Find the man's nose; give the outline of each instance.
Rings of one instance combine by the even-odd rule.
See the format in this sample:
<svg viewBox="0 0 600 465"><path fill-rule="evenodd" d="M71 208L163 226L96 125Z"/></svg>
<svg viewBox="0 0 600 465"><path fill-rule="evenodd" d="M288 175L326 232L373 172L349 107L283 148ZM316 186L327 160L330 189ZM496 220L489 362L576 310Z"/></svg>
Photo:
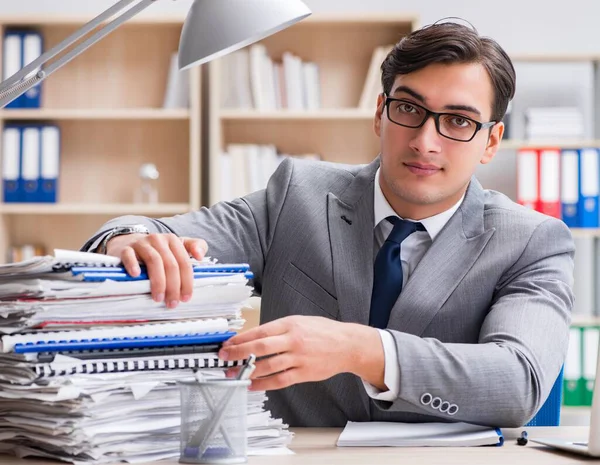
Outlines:
<svg viewBox="0 0 600 465"><path fill-rule="evenodd" d="M435 121L433 117L429 117L421 127L415 130L415 134L410 143L410 147L418 153L438 153L441 149L441 136L437 130Z"/></svg>

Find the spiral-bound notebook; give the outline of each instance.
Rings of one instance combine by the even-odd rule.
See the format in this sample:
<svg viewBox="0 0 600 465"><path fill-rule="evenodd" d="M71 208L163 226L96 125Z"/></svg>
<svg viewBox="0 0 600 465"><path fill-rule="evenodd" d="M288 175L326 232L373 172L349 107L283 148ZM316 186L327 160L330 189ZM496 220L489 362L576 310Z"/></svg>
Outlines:
<svg viewBox="0 0 600 465"><path fill-rule="evenodd" d="M21 277L44 274L60 271L68 271L75 267L96 268L113 268L122 266L121 258L101 254L60 249L54 249L54 255L38 256L24 261L0 265L0 278L5 278L19 276ZM210 258L206 257L202 261L192 260L192 265L197 266L204 267L216 265Z"/></svg>
<svg viewBox="0 0 600 465"><path fill-rule="evenodd" d="M47 273L73 266L88 266L92 267L119 266L121 262L120 258L100 254L58 249L54 249L54 255L38 256L24 261L2 265L0 267L0 278L5 278L17 276L34 275Z"/></svg>
<svg viewBox="0 0 600 465"><path fill-rule="evenodd" d="M121 372L190 369L231 368L243 365L244 360L232 361L222 361L215 352L214 354L196 354L119 359L113 360L81 360L63 356L58 357L51 363L36 363L33 367L37 376L43 377L72 375L77 374L87 374Z"/></svg>
<svg viewBox="0 0 600 465"><path fill-rule="evenodd" d="M72 350L81 350L82 348L77 346L78 343L113 339L117 340L125 338L160 336L171 336L208 333L226 333L229 327L227 318L215 318L213 319L190 321L191 320L173 322L98 329L73 331L39 332L26 334L8 335L1 336L0 352L7 353L14 351L17 345L39 344L59 342L63 345L62 350L68 350L68 345L72 344Z"/></svg>

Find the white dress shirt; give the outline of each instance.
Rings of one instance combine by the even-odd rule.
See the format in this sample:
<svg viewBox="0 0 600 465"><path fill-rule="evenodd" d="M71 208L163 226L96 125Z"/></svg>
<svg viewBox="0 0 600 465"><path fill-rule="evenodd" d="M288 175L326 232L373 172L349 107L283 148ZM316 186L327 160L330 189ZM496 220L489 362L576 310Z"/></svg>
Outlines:
<svg viewBox="0 0 600 465"><path fill-rule="evenodd" d="M449 209L436 215L420 220L426 231L418 231L410 235L402 242L400 256L403 274L403 287L414 270L436 237L459 207L464 199L464 195L457 203ZM367 394L372 398L377 400L392 401L396 399L399 393L400 375L398 364L398 357L396 344L392 336L388 331L379 329L379 333L383 344L385 361L384 376L384 382L388 390L381 391L372 385L363 381ZM388 202L383 193L379 183L380 169L378 169L375 176L374 195L374 250L378 252L383 243L393 229L393 225L385 219L390 216L398 216Z"/></svg>

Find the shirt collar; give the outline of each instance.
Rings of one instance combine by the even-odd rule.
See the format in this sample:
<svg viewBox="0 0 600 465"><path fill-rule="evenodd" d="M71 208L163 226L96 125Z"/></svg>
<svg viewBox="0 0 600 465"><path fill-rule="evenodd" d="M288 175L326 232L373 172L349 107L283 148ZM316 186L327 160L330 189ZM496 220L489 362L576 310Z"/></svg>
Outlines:
<svg viewBox="0 0 600 465"><path fill-rule="evenodd" d="M381 189L379 181L380 173L380 168L378 168L375 175L374 198L374 218L375 222L374 227L376 227L389 216L398 216L385 197ZM433 216L420 220L426 230L433 241L463 202L465 196L464 193L460 200L453 206L449 209Z"/></svg>

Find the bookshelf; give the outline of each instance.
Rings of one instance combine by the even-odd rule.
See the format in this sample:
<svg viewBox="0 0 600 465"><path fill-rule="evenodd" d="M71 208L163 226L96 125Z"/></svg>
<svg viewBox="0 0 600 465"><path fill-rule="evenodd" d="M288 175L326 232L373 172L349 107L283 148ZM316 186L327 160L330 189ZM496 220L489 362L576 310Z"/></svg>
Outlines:
<svg viewBox="0 0 600 465"><path fill-rule="evenodd" d="M171 54L177 51L184 16L153 17L149 15L132 19L53 74L42 85L42 103L40 109L0 109L0 130L7 123L43 122L57 125L61 132L61 151L58 202L54 204L14 203L0 203L0 260L5 262L7 249L10 245L43 244L48 252L55 248L78 248L103 222L117 215L138 214L154 217L169 216L197 209L201 204L201 74L197 67L190 71L190 108L164 109L163 102L167 86ZM20 17L0 18L0 41L8 27L33 28L41 32L46 51L85 24L91 17L56 16L52 17ZM134 204L134 193L139 181L138 170L142 163L155 163L160 174L158 185L160 204Z"/></svg>
<svg viewBox="0 0 600 465"><path fill-rule="evenodd" d="M223 81L222 60L211 62L208 68L209 92L208 101L208 154L203 172L211 182L205 185L207 204L211 205L221 200L220 182L221 176L220 156L228 144L274 144L279 152L291 154L318 154L325 161L349 163L368 163L378 154L378 140L372 130L375 107L366 110L358 107L359 102L374 50L379 46L393 44L418 27L416 15L341 15L316 13L307 19L262 41L273 61L281 61L284 52L292 52L303 60L317 63L320 74L321 107L315 110L258 110L221 108L223 87L232 85Z"/></svg>
<svg viewBox="0 0 600 465"><path fill-rule="evenodd" d="M523 76L518 67L524 65L550 65L564 65L568 66L588 64L592 65L594 76L590 91L594 94L590 100L590 110L587 114L594 118L599 109L597 96L599 83L598 76L598 65L600 61L600 55L587 53L555 53L535 54L521 53L519 54L511 54L511 59L517 69L517 94L514 100L518 100L523 97L519 83ZM502 140L501 149L508 150L514 150L547 146L566 148L600 147L600 126L596 123L591 130L591 137L579 139L572 138L561 140L527 140L518 138ZM550 102L554 100L554 104L579 106L577 102L570 102L570 97L552 95ZM541 80L534 84L541 88L548 84ZM555 82L550 85L553 94L558 90Z"/></svg>

